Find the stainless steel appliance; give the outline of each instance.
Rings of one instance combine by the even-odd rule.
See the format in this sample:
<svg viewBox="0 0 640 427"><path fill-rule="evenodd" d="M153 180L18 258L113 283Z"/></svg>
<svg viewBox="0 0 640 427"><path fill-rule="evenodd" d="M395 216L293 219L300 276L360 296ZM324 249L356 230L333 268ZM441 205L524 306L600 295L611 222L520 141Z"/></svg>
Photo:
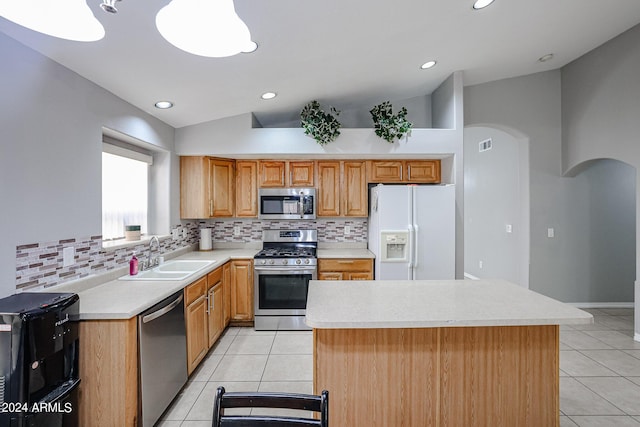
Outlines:
<svg viewBox="0 0 640 427"><path fill-rule="evenodd" d="M288 220L295 219L316 219L316 192L315 188L261 188L259 191L259 218L264 219L284 219Z"/></svg>
<svg viewBox="0 0 640 427"><path fill-rule="evenodd" d="M141 413L142 427L152 427L187 381L187 369L186 336L183 297L183 291L179 291L155 305L138 316L139 340Z"/></svg>
<svg viewBox="0 0 640 427"><path fill-rule="evenodd" d="M309 281L317 279L317 230L264 230L263 235L263 249L255 257L254 262L255 302L255 330L309 330L304 321Z"/></svg>
<svg viewBox="0 0 640 427"><path fill-rule="evenodd" d="M0 300L0 426L15 427L39 426L56 427L78 427L78 386L80 382L79 373L78 295L70 293L19 293Z"/></svg>

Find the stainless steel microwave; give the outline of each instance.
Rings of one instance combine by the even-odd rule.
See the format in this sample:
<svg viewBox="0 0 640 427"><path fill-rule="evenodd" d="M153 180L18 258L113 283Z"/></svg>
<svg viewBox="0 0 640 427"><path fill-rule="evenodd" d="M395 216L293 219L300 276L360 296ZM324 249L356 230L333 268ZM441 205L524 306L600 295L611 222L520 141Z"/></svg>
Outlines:
<svg viewBox="0 0 640 427"><path fill-rule="evenodd" d="M282 219L286 220L301 219L316 219L316 192L315 188L264 188L259 190L259 218L264 219Z"/></svg>

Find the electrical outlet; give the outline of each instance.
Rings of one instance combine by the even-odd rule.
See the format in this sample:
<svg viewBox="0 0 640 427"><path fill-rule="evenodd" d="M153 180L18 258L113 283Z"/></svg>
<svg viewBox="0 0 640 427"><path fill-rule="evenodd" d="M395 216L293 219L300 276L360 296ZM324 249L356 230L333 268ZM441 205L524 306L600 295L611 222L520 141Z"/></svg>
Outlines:
<svg viewBox="0 0 640 427"><path fill-rule="evenodd" d="M554 228L548 228L547 232L547 236L550 238L554 238L555 236L555 232Z"/></svg>
<svg viewBox="0 0 640 427"><path fill-rule="evenodd" d="M344 235L346 236L350 235L350 226L346 225L344 227Z"/></svg>
<svg viewBox="0 0 640 427"><path fill-rule="evenodd" d="M186 227L183 227L182 230L182 237L183 239L187 239L188 235L188 231Z"/></svg>
<svg viewBox="0 0 640 427"><path fill-rule="evenodd" d="M71 247L67 247L63 248L63 267L66 267L71 265L75 263L75 249L72 245Z"/></svg>
<svg viewBox="0 0 640 427"><path fill-rule="evenodd" d="M179 238L179 231L181 231L177 228L175 228L171 230L172 238L174 240L178 240Z"/></svg>
<svg viewBox="0 0 640 427"><path fill-rule="evenodd" d="M235 225L234 228L234 236L237 237L241 235L241 227L239 225Z"/></svg>
<svg viewBox="0 0 640 427"><path fill-rule="evenodd" d="M483 267L483 262L481 259L479 262L479 268L482 269Z"/></svg>
<svg viewBox="0 0 640 427"><path fill-rule="evenodd" d="M512 225L510 224L506 224L505 229L506 233L512 233Z"/></svg>

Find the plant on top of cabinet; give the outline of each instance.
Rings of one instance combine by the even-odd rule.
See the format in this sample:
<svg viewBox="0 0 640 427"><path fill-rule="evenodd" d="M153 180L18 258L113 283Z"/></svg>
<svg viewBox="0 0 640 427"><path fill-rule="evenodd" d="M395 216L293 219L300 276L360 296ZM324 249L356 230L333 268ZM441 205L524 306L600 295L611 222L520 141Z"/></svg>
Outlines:
<svg viewBox="0 0 640 427"><path fill-rule="evenodd" d="M393 114L391 103L386 101L378 105L377 105L370 110L374 124L374 128L376 135L384 139L390 143L393 143L396 138L399 140L404 136L409 133L413 124L406 119L407 110L404 106L397 114Z"/></svg>
<svg viewBox="0 0 640 427"><path fill-rule="evenodd" d="M327 113L320 109L319 101L313 100L303 108L300 114L301 120L301 126L304 130L305 134L314 138L319 145L324 145L335 140L340 134L341 123L336 118L341 112L331 106L331 113Z"/></svg>

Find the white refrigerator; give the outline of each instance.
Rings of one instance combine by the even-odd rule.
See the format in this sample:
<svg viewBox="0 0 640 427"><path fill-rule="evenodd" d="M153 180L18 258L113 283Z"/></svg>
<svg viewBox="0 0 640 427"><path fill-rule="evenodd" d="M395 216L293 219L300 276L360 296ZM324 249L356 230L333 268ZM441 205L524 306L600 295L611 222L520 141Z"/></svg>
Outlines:
<svg viewBox="0 0 640 427"><path fill-rule="evenodd" d="M368 246L375 255L375 267L374 272L376 280L455 279L455 188L454 184L438 185L387 185L380 184L370 189L370 208Z"/></svg>

